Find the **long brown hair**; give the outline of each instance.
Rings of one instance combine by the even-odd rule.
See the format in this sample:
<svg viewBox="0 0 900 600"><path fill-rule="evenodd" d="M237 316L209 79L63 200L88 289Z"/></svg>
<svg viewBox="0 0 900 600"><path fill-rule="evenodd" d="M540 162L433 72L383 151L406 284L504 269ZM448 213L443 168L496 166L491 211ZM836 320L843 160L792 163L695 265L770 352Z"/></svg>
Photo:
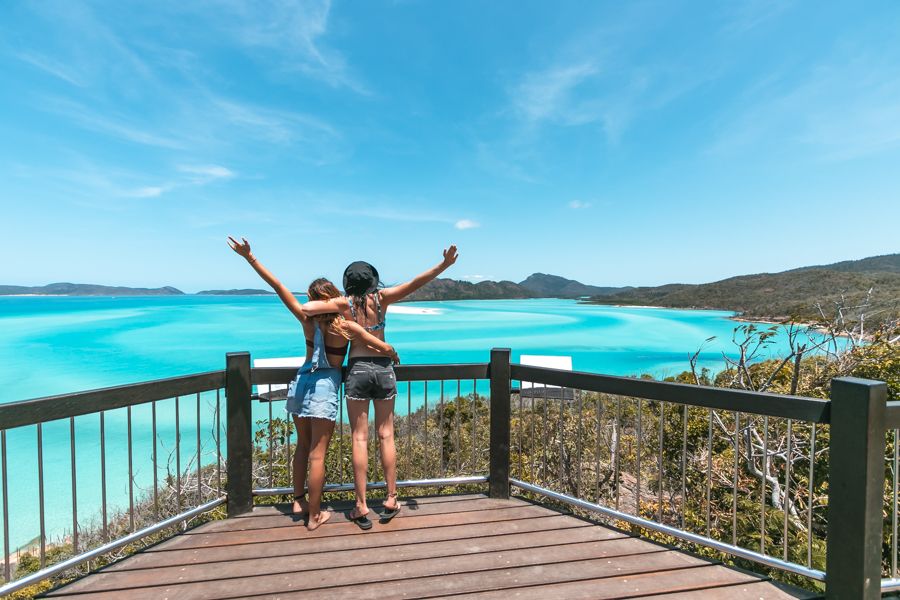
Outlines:
<svg viewBox="0 0 900 600"><path fill-rule="evenodd" d="M324 301L336 298L341 296L340 292L332 282L326 278L317 278L308 286L308 298L311 300L319 300ZM334 332L350 340L350 334L344 324L344 320L340 313L328 313L315 315L311 318L317 322L324 328L329 328Z"/></svg>

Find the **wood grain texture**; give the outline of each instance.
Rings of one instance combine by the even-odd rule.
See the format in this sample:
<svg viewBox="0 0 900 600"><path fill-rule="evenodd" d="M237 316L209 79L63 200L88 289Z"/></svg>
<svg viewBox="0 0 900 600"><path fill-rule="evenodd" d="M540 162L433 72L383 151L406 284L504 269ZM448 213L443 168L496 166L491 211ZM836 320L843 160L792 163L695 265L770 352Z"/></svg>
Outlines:
<svg viewBox="0 0 900 600"><path fill-rule="evenodd" d="M208 523L47 594L51 597L94 598L171 598L216 599L253 597L355 599L466 597L473 598L533 598L548 599L658 597L711 599L774 598L806 598L810 595L779 588L760 576L728 568L624 533L515 498L504 500L474 495L406 499L403 513L390 523L365 532L339 514L313 533L287 513L287 505L259 507L246 516Z"/></svg>

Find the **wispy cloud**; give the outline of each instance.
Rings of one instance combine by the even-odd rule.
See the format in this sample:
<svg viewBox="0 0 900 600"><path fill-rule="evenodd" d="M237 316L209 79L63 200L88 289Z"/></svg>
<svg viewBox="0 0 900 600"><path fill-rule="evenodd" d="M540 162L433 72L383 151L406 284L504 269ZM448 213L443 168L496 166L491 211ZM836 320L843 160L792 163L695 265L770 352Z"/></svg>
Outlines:
<svg viewBox="0 0 900 600"><path fill-rule="evenodd" d="M144 198L154 198L160 196L171 188L170 186L148 186L146 187L142 187L132 190L124 190L120 193L125 197Z"/></svg>
<svg viewBox="0 0 900 600"><path fill-rule="evenodd" d="M568 203L568 207L571 209L576 210L586 209L591 207L593 203L579 200L573 200Z"/></svg>
<svg viewBox="0 0 900 600"><path fill-rule="evenodd" d="M199 187L219 181L226 181L237 176L231 169L218 165L182 165L161 172L149 173L126 169L109 164L101 165L85 157L77 157L74 161L74 166L67 168L27 166L18 168L15 172L17 176L31 180L38 178L52 184L66 197L71 197L81 203L87 202L93 207L117 208L121 207L120 199L157 199L182 189Z"/></svg>
<svg viewBox="0 0 900 600"><path fill-rule="evenodd" d="M708 149L709 153L721 156L771 147L775 139L778 152L792 147L800 148L804 156L825 160L844 160L857 158L900 146L900 76L891 57L878 57L868 53L848 56L843 49L802 74L786 73L780 78L766 78L764 84L752 86L731 111L725 112L719 120L718 132Z"/></svg>
<svg viewBox="0 0 900 600"><path fill-rule="evenodd" d="M69 122L85 129L114 136L120 139L139 144L172 149L184 148L185 144L182 140L152 131L122 115L103 114L78 102L63 98L44 98L43 105L45 109L64 118Z"/></svg>
<svg viewBox="0 0 900 600"><path fill-rule="evenodd" d="M15 54L18 59L77 87L84 87L86 84L79 75L68 65L64 63L48 57L33 53L24 52L20 52Z"/></svg>
<svg viewBox="0 0 900 600"><path fill-rule="evenodd" d="M218 165L178 165L177 170L187 175L191 183L198 184L203 184L219 180L225 180L233 178L236 174L231 170L225 167Z"/></svg>
<svg viewBox="0 0 900 600"><path fill-rule="evenodd" d="M405 202L401 206L395 199L389 203L378 199L342 196L338 197L318 198L314 206L307 200L310 209L323 214L331 214L354 219L372 219L399 222L424 223L439 223L451 225L460 230L480 227L480 223L470 219L464 219L454 218L444 213L429 209L424 209L416 206L414 202Z"/></svg>
<svg viewBox="0 0 900 600"><path fill-rule="evenodd" d="M793 6L794 2L790 0L746 0L736 3L728 3L721 5L727 12L724 19L725 23L722 30L723 36L731 36L748 32L759 27L764 24L773 20Z"/></svg>
<svg viewBox="0 0 900 600"><path fill-rule="evenodd" d="M234 126L242 128L247 134L264 141L287 145L294 143L319 139L335 139L340 136L334 128L322 120L300 112L275 109L250 104L220 97L213 97L212 102L213 107L227 121Z"/></svg>
<svg viewBox="0 0 900 600"><path fill-rule="evenodd" d="M536 122L547 120L554 120L572 124L582 122L586 116L572 103L572 93L577 86L598 72L597 67L588 62L578 64L566 65L558 65L545 70L526 74L521 82L515 86L511 93L515 111L529 122Z"/></svg>
<svg viewBox="0 0 900 600"><path fill-rule="evenodd" d="M331 0L277 0L266 4L265 10L260 10L259 4L250 0L213 0L206 5L213 7L213 11L204 11L218 28L230 35L246 48L277 52L281 60L279 68L289 71L298 71L335 87L344 87L363 94L370 94L369 89L352 74L343 55L326 44L324 39L328 31L331 8Z"/></svg>

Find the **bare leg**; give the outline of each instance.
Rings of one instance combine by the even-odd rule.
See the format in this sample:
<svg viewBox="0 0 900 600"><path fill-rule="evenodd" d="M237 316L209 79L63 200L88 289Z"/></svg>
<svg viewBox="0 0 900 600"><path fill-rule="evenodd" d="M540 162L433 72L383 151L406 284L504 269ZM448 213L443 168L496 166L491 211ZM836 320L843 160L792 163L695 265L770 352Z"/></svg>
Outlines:
<svg viewBox="0 0 900 600"><path fill-rule="evenodd" d="M381 459L387 488L388 496L384 504L385 508L394 509L398 506L396 482L396 454L394 434L394 399L389 400L375 400L375 424L379 439Z"/></svg>
<svg viewBox="0 0 900 600"><path fill-rule="evenodd" d="M297 433L297 442L293 462L293 482L295 499L292 508L293 514L298 514L308 512L308 504L304 498L306 494L305 488L311 442L311 430L310 419L302 419L295 415L292 415Z"/></svg>
<svg viewBox="0 0 900 600"><path fill-rule="evenodd" d="M334 430L334 422L327 419L315 418L305 419L311 422L311 445L309 455L309 518L307 524L308 529L313 530L330 518L330 511L320 511L321 501L325 479L325 458L328 446Z"/></svg>
<svg viewBox="0 0 900 600"><path fill-rule="evenodd" d="M368 439L368 420L369 400L347 400L347 407L348 417L351 425L352 447L352 459L354 478L354 484L356 496L356 516L367 514L366 491L368 459L367 447Z"/></svg>

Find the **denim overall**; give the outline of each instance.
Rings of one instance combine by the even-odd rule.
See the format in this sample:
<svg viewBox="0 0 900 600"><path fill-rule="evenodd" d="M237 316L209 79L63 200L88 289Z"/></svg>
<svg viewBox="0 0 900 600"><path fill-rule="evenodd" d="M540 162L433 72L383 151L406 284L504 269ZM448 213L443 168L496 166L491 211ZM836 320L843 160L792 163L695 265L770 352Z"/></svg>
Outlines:
<svg viewBox="0 0 900 600"><path fill-rule="evenodd" d="M331 367L326 356L324 337L318 323L315 323L315 330L312 357L299 368L295 379L289 384L286 411L291 414L300 417L321 418L335 421L338 409L338 393L341 383L341 369Z"/></svg>

